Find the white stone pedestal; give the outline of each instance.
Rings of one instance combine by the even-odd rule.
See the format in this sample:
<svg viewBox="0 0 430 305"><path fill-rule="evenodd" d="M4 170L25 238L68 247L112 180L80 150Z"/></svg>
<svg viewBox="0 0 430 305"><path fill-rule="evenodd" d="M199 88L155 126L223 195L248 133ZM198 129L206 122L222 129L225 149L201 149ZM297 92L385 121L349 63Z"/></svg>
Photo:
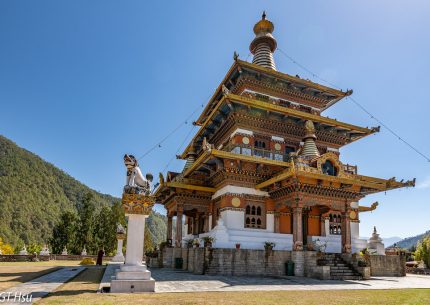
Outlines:
<svg viewBox="0 0 430 305"><path fill-rule="evenodd" d="M148 216L140 214L128 214L128 228L125 264L121 266L114 279L112 280L110 292L115 293L151 292L155 292L155 280L151 276L151 272L146 268L146 264L142 261L144 252L144 237L145 221Z"/></svg>
<svg viewBox="0 0 430 305"><path fill-rule="evenodd" d="M112 259L111 261L114 262L124 262L125 260L125 258L122 252L123 244L123 239L118 239L117 246L117 250L116 254Z"/></svg>

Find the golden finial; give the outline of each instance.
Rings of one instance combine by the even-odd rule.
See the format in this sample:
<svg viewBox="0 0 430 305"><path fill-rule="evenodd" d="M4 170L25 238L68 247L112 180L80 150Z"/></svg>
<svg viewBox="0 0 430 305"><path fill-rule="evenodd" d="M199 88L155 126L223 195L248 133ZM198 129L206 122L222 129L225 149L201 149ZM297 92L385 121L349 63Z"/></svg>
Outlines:
<svg viewBox="0 0 430 305"><path fill-rule="evenodd" d="M257 23L255 24L254 29L254 33L257 35L261 33L272 33L274 30L274 26L272 22L266 19L266 15L265 10L262 15L262 19Z"/></svg>
<svg viewBox="0 0 430 305"><path fill-rule="evenodd" d="M305 126L306 132L311 134L315 132L315 128L313 122L309 120L307 120L305 124Z"/></svg>

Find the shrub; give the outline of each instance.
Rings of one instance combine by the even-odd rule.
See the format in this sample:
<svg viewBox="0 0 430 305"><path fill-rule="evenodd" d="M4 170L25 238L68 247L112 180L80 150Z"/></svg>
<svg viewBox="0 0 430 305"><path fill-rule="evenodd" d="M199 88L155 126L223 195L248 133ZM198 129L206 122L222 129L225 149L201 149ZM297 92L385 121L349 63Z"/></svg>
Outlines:
<svg viewBox="0 0 430 305"><path fill-rule="evenodd" d="M95 261L91 258L84 258L80 263L80 265L95 265Z"/></svg>

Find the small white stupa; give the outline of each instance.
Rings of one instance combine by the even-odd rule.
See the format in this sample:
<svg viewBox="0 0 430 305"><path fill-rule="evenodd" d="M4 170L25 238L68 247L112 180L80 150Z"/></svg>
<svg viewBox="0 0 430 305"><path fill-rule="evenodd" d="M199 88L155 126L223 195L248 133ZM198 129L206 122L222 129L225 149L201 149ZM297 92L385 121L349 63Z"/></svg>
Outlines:
<svg viewBox="0 0 430 305"><path fill-rule="evenodd" d="M81 256L87 256L87 251L85 245L81 253Z"/></svg>
<svg viewBox="0 0 430 305"><path fill-rule="evenodd" d="M43 256L47 256L50 255L50 252L48 247L45 243L44 246L40 252L39 255Z"/></svg>
<svg viewBox="0 0 430 305"><path fill-rule="evenodd" d="M67 247L65 245L61 254L62 255L68 255Z"/></svg>
<svg viewBox="0 0 430 305"><path fill-rule="evenodd" d="M117 227L117 231L116 235L117 239L117 250L116 254L112 259L111 261L114 262L124 262L125 260L125 258L122 251L123 246L123 242L126 236L126 231L124 227L120 224L118 224Z"/></svg>
<svg viewBox="0 0 430 305"><path fill-rule="evenodd" d="M24 245L22 249L19 253L19 255L28 255L28 254L25 244Z"/></svg>
<svg viewBox="0 0 430 305"><path fill-rule="evenodd" d="M368 241L367 246L370 254L383 255L385 255L385 248L384 244L378 234L375 225L374 230L372 236Z"/></svg>

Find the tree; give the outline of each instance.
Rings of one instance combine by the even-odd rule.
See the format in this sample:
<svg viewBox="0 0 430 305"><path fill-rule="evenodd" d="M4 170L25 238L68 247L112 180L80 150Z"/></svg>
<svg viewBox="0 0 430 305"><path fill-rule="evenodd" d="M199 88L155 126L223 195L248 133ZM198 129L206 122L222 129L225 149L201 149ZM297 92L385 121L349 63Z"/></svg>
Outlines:
<svg viewBox="0 0 430 305"><path fill-rule="evenodd" d="M42 245L34 243L30 243L32 244L29 244L27 248L28 254L35 254L33 253L39 254L43 247Z"/></svg>
<svg viewBox="0 0 430 305"><path fill-rule="evenodd" d="M95 220L94 233L94 239L98 249L103 248L106 254L111 254L115 248L116 235L116 225L115 220L112 216L112 210L107 206L103 206L100 211Z"/></svg>
<svg viewBox="0 0 430 305"><path fill-rule="evenodd" d="M415 252L415 259L418 261L423 261L426 265L426 266L430 268L430 236L426 236L422 241L417 243L417 248Z"/></svg>
<svg viewBox="0 0 430 305"><path fill-rule="evenodd" d="M144 253L148 253L153 251L154 249L154 244L152 238L151 233L149 230L148 226L146 224L144 234Z"/></svg>
<svg viewBox="0 0 430 305"><path fill-rule="evenodd" d="M53 253L61 253L65 245L69 251L74 252L76 249L76 230L79 224L79 219L76 213L70 211L66 211L61 215L60 222L54 227L53 231L53 235L50 241L51 246L52 244L52 249Z"/></svg>
<svg viewBox="0 0 430 305"><path fill-rule="evenodd" d="M77 252L81 251L85 247L90 254L95 254L98 250L94 240L95 215L95 207L94 198L93 194L88 192L84 196L81 202L79 210L79 218L80 218L78 230L77 229L76 247L75 251Z"/></svg>

